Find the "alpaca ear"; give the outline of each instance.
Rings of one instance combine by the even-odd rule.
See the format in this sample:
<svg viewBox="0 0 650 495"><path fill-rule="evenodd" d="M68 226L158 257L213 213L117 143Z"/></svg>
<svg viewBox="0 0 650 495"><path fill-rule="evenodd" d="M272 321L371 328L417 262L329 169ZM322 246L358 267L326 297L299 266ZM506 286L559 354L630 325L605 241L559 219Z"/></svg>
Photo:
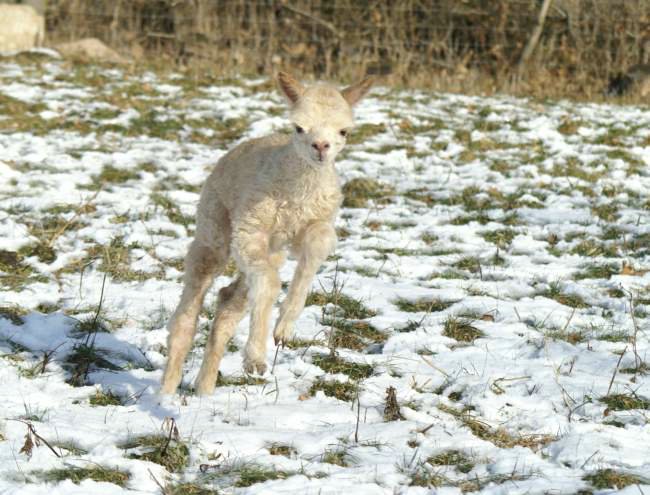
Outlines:
<svg viewBox="0 0 650 495"><path fill-rule="evenodd" d="M295 79L287 73L282 71L277 74L277 79L281 89L291 103L296 103L303 93L305 88Z"/></svg>
<svg viewBox="0 0 650 495"><path fill-rule="evenodd" d="M344 98L350 106L354 106L370 89L374 82L374 77L366 77L365 79L342 90L341 93Z"/></svg>

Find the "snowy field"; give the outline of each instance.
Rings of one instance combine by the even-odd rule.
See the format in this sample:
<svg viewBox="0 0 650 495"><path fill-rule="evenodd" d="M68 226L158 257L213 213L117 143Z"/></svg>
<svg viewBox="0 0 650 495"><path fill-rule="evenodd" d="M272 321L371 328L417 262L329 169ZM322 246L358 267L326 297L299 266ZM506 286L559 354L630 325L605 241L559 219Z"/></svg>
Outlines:
<svg viewBox="0 0 650 495"><path fill-rule="evenodd" d="M350 494L569 494L650 492L650 107L532 101L505 97L484 98L376 88L358 108L358 126L337 165L347 198L337 221L340 243L317 277L290 346L277 352L271 341L267 358L273 370L264 376L244 376L241 353L249 322L245 318L225 355L216 394L205 399L194 396L190 387L199 367L216 292L230 281L232 270L217 279L207 298L179 396L161 401L156 392L166 357L166 322L180 295L183 257L194 228L193 216L201 184L219 157L240 140L287 128L282 100L268 80L223 80L69 65L47 60L34 62L0 61L0 494ZM281 273L287 283L296 264L290 261Z"/></svg>

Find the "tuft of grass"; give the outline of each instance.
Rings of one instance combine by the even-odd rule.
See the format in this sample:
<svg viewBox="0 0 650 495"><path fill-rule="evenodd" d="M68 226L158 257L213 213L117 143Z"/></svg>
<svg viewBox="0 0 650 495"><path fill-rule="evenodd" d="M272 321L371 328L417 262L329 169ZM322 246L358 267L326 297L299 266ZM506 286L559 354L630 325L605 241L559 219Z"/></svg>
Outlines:
<svg viewBox="0 0 650 495"><path fill-rule="evenodd" d="M321 320L321 324L327 326L332 327L334 332L329 343L335 348L342 347L355 350L362 350L371 343L375 343L384 342L388 337L366 321L353 321L337 318L325 318Z"/></svg>
<svg viewBox="0 0 650 495"><path fill-rule="evenodd" d="M261 377L252 376L248 375L241 375L225 376L219 373L217 379L216 386L245 386L264 385L268 381Z"/></svg>
<svg viewBox="0 0 650 495"><path fill-rule="evenodd" d="M347 141L348 144L359 144L374 136L382 133L386 131L386 127L383 123L377 124L368 123L366 124L362 124L354 128L351 134L348 136Z"/></svg>
<svg viewBox="0 0 650 495"><path fill-rule="evenodd" d="M554 340L562 340L574 345L581 343L586 341L587 339L584 333L580 331L564 331L557 329L558 330L553 330L546 333L545 336Z"/></svg>
<svg viewBox="0 0 650 495"><path fill-rule="evenodd" d="M24 324L24 316L28 315L28 310L17 305L10 306L0 306L0 318L9 319L14 325L19 326Z"/></svg>
<svg viewBox="0 0 650 495"><path fill-rule="evenodd" d="M94 395L89 398L89 404L93 406L118 406L122 405L122 398L110 390L106 392L101 391L97 390Z"/></svg>
<svg viewBox="0 0 650 495"><path fill-rule="evenodd" d="M88 479L98 482L105 482L114 484L124 488L131 476L127 473L116 469L107 468L97 465L91 467L84 468L78 467L70 467L50 470L40 473L38 477L49 482L57 482L65 480L69 480L78 485L82 481Z"/></svg>
<svg viewBox="0 0 650 495"><path fill-rule="evenodd" d="M565 116L562 121L558 127L558 132L559 132L565 135L571 135L576 134L578 130L583 124L580 120L573 120Z"/></svg>
<svg viewBox="0 0 650 495"><path fill-rule="evenodd" d="M248 487L258 483L260 483L271 480L286 479L292 474L287 472L273 469L269 469L261 466L247 465L238 470L239 478L233 485L235 487Z"/></svg>
<svg viewBox="0 0 650 495"><path fill-rule="evenodd" d="M333 292L328 293L316 292L311 292L306 298L305 306L315 305L320 306L324 306L328 304L335 304L343 310L342 317L349 319L354 319L359 320L369 318L375 316L377 312L367 307L360 301L340 292Z"/></svg>
<svg viewBox="0 0 650 495"><path fill-rule="evenodd" d="M507 228L505 229L498 229L493 231L489 231L483 232L479 234L487 241L496 245L502 248L507 248L511 244L513 239L518 233L512 229Z"/></svg>
<svg viewBox="0 0 650 495"><path fill-rule="evenodd" d="M400 298L393 302L401 311L408 312L438 312L443 311L457 302L458 301L443 301L439 299L421 299L416 301L412 301Z"/></svg>
<svg viewBox="0 0 650 495"><path fill-rule="evenodd" d="M293 446L285 444L277 443L272 443L266 447L271 455L277 455L291 458L297 456L297 450Z"/></svg>
<svg viewBox="0 0 650 495"><path fill-rule="evenodd" d="M457 450L449 450L427 459L428 464L439 466L455 466L458 471L465 474L471 471L475 465L473 461L461 451Z"/></svg>
<svg viewBox="0 0 650 495"><path fill-rule="evenodd" d="M343 467L349 466L348 457L346 451L343 449L337 449L335 450L326 450L323 454L321 458L321 462L335 465Z"/></svg>
<svg viewBox="0 0 650 495"><path fill-rule="evenodd" d="M98 369L106 369L116 371L121 368L108 361L105 357L109 351L98 348L92 343L83 342L75 345L70 353L66 358L64 365L72 375L66 382L73 386L85 386L89 373Z"/></svg>
<svg viewBox="0 0 650 495"><path fill-rule="evenodd" d="M650 410L650 400L638 396L634 394L611 394L601 397L599 400L607 405L608 409L616 411L627 410L635 410L639 409L644 410Z"/></svg>
<svg viewBox="0 0 650 495"><path fill-rule="evenodd" d="M335 355L327 354L329 355L316 355L312 356L312 362L328 373L341 373L346 375L353 380L358 380L370 377L373 374L374 370L373 366L369 364L349 362Z"/></svg>
<svg viewBox="0 0 650 495"><path fill-rule="evenodd" d="M488 441L501 448L512 448L516 446L520 446L529 448L534 451L548 444L557 438L550 435L513 435L503 428L493 428L485 422L476 417L471 415L469 410L458 410L440 403L437 407L441 410L457 418L460 422L471 430L474 435L484 440Z"/></svg>
<svg viewBox="0 0 650 495"><path fill-rule="evenodd" d="M166 485L163 492L164 495L216 495L219 493L217 491L210 489L194 483L179 483L181 484L170 485Z"/></svg>
<svg viewBox="0 0 650 495"><path fill-rule="evenodd" d="M613 244L608 244L590 239L585 239L571 249L571 253L589 257L597 257L601 256L606 257L619 257L618 248Z"/></svg>
<svg viewBox="0 0 650 495"><path fill-rule="evenodd" d="M453 316L449 316L444 324L442 335L463 342L472 342L477 339L484 336L483 332L472 325L473 320L465 318L458 318Z"/></svg>
<svg viewBox="0 0 650 495"><path fill-rule="evenodd" d="M613 201L609 203L605 203L591 207L592 213L602 220L609 222L613 222L617 220L620 216L619 211L619 205Z"/></svg>
<svg viewBox="0 0 650 495"><path fill-rule="evenodd" d="M369 178L357 178L349 181L343 185L342 190L344 198L342 206L352 208L362 208L366 207L369 200L374 200L382 202L386 202L390 196L395 193L394 189L390 186Z"/></svg>
<svg viewBox="0 0 650 495"><path fill-rule="evenodd" d="M610 469L602 469L583 477L583 480L589 482L595 489L621 489L627 486L641 483L642 480L638 477L630 474L624 473Z"/></svg>
<svg viewBox="0 0 650 495"><path fill-rule="evenodd" d="M183 214L179 206L167 195L155 192L150 195L152 203L163 210L171 222L180 224L187 228L190 224L194 223L194 218L191 216Z"/></svg>
<svg viewBox="0 0 650 495"><path fill-rule="evenodd" d="M631 367L622 368L618 371L622 374L640 374L645 375L650 373L650 365L644 362L640 362L639 364Z"/></svg>
<svg viewBox="0 0 650 495"><path fill-rule="evenodd" d="M610 279L614 275L620 273L620 268L614 264L593 264L584 266L582 270L574 275L574 280L589 279Z"/></svg>
<svg viewBox="0 0 650 495"><path fill-rule="evenodd" d="M34 256L44 263L52 263L57 257L55 250L45 242L39 241L40 242L31 243L24 246L19 249L18 253L26 258ZM40 234L48 232L47 229Z"/></svg>
<svg viewBox="0 0 650 495"><path fill-rule="evenodd" d="M477 273L481 271L481 261L478 257L474 256L468 256L460 259L452 264L453 267L462 270L466 270L472 273Z"/></svg>
<svg viewBox="0 0 650 495"><path fill-rule="evenodd" d="M129 453L128 458L145 460L161 465L171 472L181 472L188 465L189 457L189 448L185 443L177 439L168 438L167 436L157 434L155 435L147 435L138 437L122 445L121 448L127 450L137 449L137 452Z"/></svg>
<svg viewBox="0 0 650 495"><path fill-rule="evenodd" d="M549 288L542 293L543 296L554 300L563 305L578 309L589 307L578 294L568 294L563 292L559 282L554 282L549 284Z"/></svg>
<svg viewBox="0 0 650 495"><path fill-rule="evenodd" d="M122 184L135 179L139 178L140 174L136 171L128 169L123 169L117 168L111 165L105 165L99 175L93 176L93 182L96 189L106 184Z"/></svg>
<svg viewBox="0 0 650 495"><path fill-rule="evenodd" d="M0 288L5 288L11 291L21 292L28 285L35 282L46 282L49 280L46 277L35 272L31 266L23 262L23 255L18 252L4 250L0 250Z"/></svg>
<svg viewBox="0 0 650 495"><path fill-rule="evenodd" d="M74 332L81 334L100 333L106 333L110 332L110 330L108 322L102 318L98 316L88 316L88 317L77 320L74 327Z"/></svg>
<svg viewBox="0 0 650 495"><path fill-rule="evenodd" d="M334 397L342 401L351 402L356 398L357 394L358 384L351 382L343 382L327 380L319 377L314 382L310 388L309 393L313 397L318 391L322 391L327 396Z"/></svg>
<svg viewBox="0 0 650 495"><path fill-rule="evenodd" d="M573 177L590 183L594 183L604 175L604 171L589 170L588 165L581 163L579 159L574 157L569 157L564 164L557 162L555 162L551 171L550 174L556 177Z"/></svg>
<svg viewBox="0 0 650 495"><path fill-rule="evenodd" d="M443 476L437 472L432 470L431 466L425 463L419 462L414 468L412 467L405 472L410 478L409 486L415 486L429 488L435 488L450 484L450 480Z"/></svg>
<svg viewBox="0 0 650 495"><path fill-rule="evenodd" d="M614 331L608 333L597 336L597 340L608 342L616 343L623 342L630 342L630 337L626 331L622 330L618 330Z"/></svg>
<svg viewBox="0 0 650 495"><path fill-rule="evenodd" d="M63 450L62 455L65 456L69 455L78 457L84 455L88 454L88 451L80 447L72 441L66 441L62 442L53 442L52 445L60 450Z"/></svg>

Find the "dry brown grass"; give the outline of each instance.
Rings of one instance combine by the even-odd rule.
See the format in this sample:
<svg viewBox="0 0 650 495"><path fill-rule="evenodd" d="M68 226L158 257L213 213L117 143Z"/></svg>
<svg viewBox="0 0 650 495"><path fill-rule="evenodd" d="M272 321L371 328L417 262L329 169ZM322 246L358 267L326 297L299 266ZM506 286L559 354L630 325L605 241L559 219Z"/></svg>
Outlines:
<svg viewBox="0 0 650 495"><path fill-rule="evenodd" d="M649 0L606 0L556 1L547 18L542 35L526 70L514 77L517 64L538 15L539 4L527 0L467 1L441 0L433 3L422 0L356 2L352 0L273 2L258 0L195 0L191 2L115 2L108 0L49 0L47 12L48 37L54 42L94 35L142 64L143 60L161 67L188 68L198 77L216 73L227 77L237 73L268 74L281 67L320 78L352 79L364 72L387 76L387 84L427 87L434 90L470 93L492 93L497 91L540 96L574 96L582 98L600 98L610 76L644 60L642 42L650 33L648 26Z"/></svg>

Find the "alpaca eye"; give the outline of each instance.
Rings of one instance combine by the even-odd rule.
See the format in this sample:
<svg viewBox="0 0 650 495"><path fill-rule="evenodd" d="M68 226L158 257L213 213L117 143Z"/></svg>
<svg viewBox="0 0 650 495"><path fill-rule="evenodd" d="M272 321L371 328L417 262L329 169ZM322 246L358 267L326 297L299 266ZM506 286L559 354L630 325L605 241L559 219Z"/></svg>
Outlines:
<svg viewBox="0 0 650 495"><path fill-rule="evenodd" d="M301 127L297 125L296 124L295 129L298 134L300 134L304 133L304 128Z"/></svg>
<svg viewBox="0 0 650 495"><path fill-rule="evenodd" d="M348 133L348 131L344 129L342 130L340 130L339 133L342 137L346 137Z"/></svg>

